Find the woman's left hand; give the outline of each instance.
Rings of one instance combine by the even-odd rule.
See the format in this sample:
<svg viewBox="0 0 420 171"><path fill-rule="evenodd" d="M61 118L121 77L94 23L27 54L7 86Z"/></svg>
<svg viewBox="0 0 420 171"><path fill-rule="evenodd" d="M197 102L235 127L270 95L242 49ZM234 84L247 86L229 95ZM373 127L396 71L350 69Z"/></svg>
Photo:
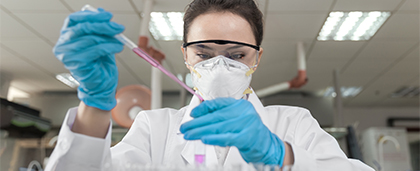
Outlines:
<svg viewBox="0 0 420 171"><path fill-rule="evenodd" d="M285 144L263 124L259 115L251 103L242 99L238 100L231 98L219 98L217 99L205 101L191 111L191 115L194 119L181 125L180 131L183 133L186 140L196 140L200 139L205 144L221 146L233 146L237 147L241 155L246 162L259 163L282 166L285 154Z"/></svg>

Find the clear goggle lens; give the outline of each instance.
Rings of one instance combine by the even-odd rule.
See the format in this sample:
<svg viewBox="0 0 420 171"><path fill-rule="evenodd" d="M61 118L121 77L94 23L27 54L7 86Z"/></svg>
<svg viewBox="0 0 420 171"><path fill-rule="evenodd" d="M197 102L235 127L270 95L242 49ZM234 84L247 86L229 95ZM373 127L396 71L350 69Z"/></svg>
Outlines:
<svg viewBox="0 0 420 171"><path fill-rule="evenodd" d="M259 47L257 46L244 43L231 41L221 40L208 40L204 41L189 42L183 45L184 51L184 59L188 65L193 66L198 63L217 56L222 55L233 60L240 62L246 65L251 68L257 66L258 62Z"/></svg>

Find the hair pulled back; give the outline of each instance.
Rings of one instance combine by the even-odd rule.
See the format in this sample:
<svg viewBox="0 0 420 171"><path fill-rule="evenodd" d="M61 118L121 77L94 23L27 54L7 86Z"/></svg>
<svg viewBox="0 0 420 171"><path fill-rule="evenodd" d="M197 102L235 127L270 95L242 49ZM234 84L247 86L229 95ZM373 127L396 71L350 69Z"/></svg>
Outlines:
<svg viewBox="0 0 420 171"><path fill-rule="evenodd" d="M184 15L184 32L183 39L184 43L187 43L187 36L191 25L194 19L200 15L211 12L230 12L234 14L238 15L247 20L250 25L254 35L257 45L260 46L263 38L263 21L262 14L253 0L195 0L189 4Z"/></svg>

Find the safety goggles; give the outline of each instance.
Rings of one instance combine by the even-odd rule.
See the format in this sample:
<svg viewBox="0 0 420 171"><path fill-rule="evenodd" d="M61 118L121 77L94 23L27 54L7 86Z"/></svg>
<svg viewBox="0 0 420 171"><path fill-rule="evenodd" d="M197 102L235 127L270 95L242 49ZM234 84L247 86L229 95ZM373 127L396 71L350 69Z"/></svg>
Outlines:
<svg viewBox="0 0 420 171"><path fill-rule="evenodd" d="M202 41L197 41L185 43L183 44L184 52L184 59L188 65L193 66L198 63L212 58L220 55L242 63L246 65L251 68L257 67L258 63L258 59L260 47L253 45L245 43L225 40L204 40Z"/></svg>

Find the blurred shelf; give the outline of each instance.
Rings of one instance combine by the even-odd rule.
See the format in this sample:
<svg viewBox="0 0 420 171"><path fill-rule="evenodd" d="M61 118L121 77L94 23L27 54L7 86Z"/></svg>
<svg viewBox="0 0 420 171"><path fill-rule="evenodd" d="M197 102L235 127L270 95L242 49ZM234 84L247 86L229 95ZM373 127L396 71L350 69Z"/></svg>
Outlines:
<svg viewBox="0 0 420 171"><path fill-rule="evenodd" d="M346 137L346 136L348 133L347 129L343 127L331 127L329 128L323 128L326 132L333 136L334 138L339 139Z"/></svg>

